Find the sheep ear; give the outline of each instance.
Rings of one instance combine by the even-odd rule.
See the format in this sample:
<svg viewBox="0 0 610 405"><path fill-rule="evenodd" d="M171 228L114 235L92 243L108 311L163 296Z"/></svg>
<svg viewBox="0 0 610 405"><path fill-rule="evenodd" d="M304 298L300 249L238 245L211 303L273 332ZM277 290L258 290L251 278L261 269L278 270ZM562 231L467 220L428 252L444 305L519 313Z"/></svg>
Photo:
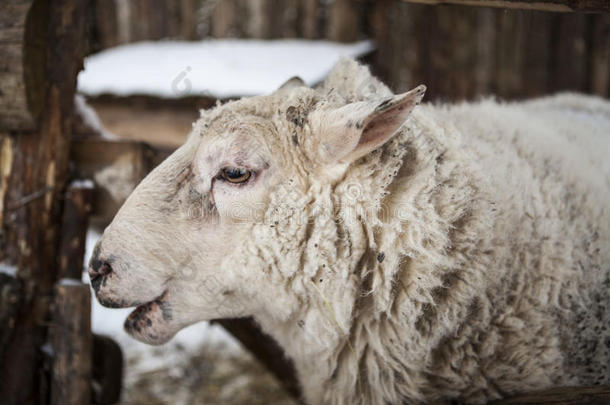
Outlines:
<svg viewBox="0 0 610 405"><path fill-rule="evenodd" d="M300 77L296 76L293 76L295 77L290 78L279 87L278 90L288 90L299 87L303 87L307 85L305 83Z"/></svg>
<svg viewBox="0 0 610 405"><path fill-rule="evenodd" d="M331 162L349 163L365 155L383 145L392 138L407 119L414 107L419 104L424 95L426 87L421 85L411 91L382 100L355 102L334 110L325 112L320 122L322 139L320 152L324 161Z"/></svg>

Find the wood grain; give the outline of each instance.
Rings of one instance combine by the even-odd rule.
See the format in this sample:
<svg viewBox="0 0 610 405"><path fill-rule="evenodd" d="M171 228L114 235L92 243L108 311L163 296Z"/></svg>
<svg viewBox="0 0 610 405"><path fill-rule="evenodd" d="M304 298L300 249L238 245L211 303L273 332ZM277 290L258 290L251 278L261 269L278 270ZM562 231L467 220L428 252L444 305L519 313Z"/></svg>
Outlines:
<svg viewBox="0 0 610 405"><path fill-rule="evenodd" d="M53 288L58 276L57 263L63 194L67 178L70 123L73 110L76 76L82 65L84 41L85 0L34 0L29 2L19 1L3 2L3 12L6 5L24 7L25 17L25 33L12 37L12 46L21 48L23 80L28 103L19 107L22 113L37 116L33 126L23 126L19 123L0 134L2 149L1 175L2 221L1 225L0 261L6 266L13 266L17 269L15 277L23 287L18 298L20 302L15 316L1 317L4 343L0 357L0 395L3 405L43 403L49 394L49 384L40 349L44 345L47 334ZM6 47L0 47L0 60L5 61L12 57Z"/></svg>
<svg viewBox="0 0 610 405"><path fill-rule="evenodd" d="M605 12L610 11L610 2L603 0L402 0L409 2L436 5L442 5L446 4L485 7L496 7L517 9L559 12L571 12L575 11L586 12Z"/></svg>
<svg viewBox="0 0 610 405"><path fill-rule="evenodd" d="M55 287L54 309L50 333L50 340L52 351L51 405L84 405L90 403L91 391L93 340L91 329L91 298L89 286L72 279L63 279Z"/></svg>

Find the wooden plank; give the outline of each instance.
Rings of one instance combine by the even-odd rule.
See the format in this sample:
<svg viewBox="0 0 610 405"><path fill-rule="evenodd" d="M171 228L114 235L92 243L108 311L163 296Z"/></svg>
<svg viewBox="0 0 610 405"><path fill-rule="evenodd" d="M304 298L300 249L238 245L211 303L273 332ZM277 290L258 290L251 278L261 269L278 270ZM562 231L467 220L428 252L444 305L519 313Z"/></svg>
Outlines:
<svg viewBox="0 0 610 405"><path fill-rule="evenodd" d="M330 4L329 17L327 28L327 38L332 41L343 42L352 42L357 40L360 32L360 20L359 9L352 0L335 0Z"/></svg>
<svg viewBox="0 0 610 405"><path fill-rule="evenodd" d="M300 12L299 19L301 26L301 34L303 38L311 39L315 39L319 38L319 16L318 16L320 8L319 2L316 0L302 0L300 3Z"/></svg>
<svg viewBox="0 0 610 405"><path fill-rule="evenodd" d="M606 405L610 403L610 387L596 386L594 387L560 387L543 391L538 393L525 394L493 402L489 405L533 405L542 404L565 405Z"/></svg>
<svg viewBox="0 0 610 405"><path fill-rule="evenodd" d="M586 70L589 62L589 57L586 40L586 32L587 24L585 20L588 16L580 14L559 14L553 16L553 22L551 42L552 60L548 73L551 78L551 90L555 92L558 91L586 91L586 76L590 73Z"/></svg>
<svg viewBox="0 0 610 405"><path fill-rule="evenodd" d="M459 5L485 7L491 7L508 8L528 10L536 10L558 12L571 12L575 11L586 12L606 12L610 11L610 2L603 0L402 0L413 3L419 3L433 5Z"/></svg>
<svg viewBox="0 0 610 405"><path fill-rule="evenodd" d="M110 405L118 403L120 399L123 380L123 366L124 362L123 355L120 346L110 337L93 334L93 340L92 399L92 404L99 405Z"/></svg>
<svg viewBox="0 0 610 405"><path fill-rule="evenodd" d="M253 319L249 318L242 318L238 319L224 319L212 321L219 324L241 342L241 344L257 358L269 371L273 373L288 393L301 403L301 390L293 364L284 354L283 350L279 346L273 339L263 332Z"/></svg>
<svg viewBox="0 0 610 405"><path fill-rule="evenodd" d="M525 48L527 41L524 30L524 24L525 12L515 11L501 13L495 13L496 17L496 53L495 76L496 74L494 93L505 98L516 98L520 96L523 85L523 80L528 79L522 77L522 70Z"/></svg>
<svg viewBox="0 0 610 405"><path fill-rule="evenodd" d="M519 86L513 96L521 98L538 96L549 93L552 80L550 69L553 68L552 63L553 53L554 49L551 45L551 38L552 26L554 18L560 16L564 16L573 18L580 17L576 14L558 14L534 11L522 11L514 10L511 12L520 14L519 17L522 21L521 29L524 31L520 37L520 45L523 49L522 63L519 69Z"/></svg>
<svg viewBox="0 0 610 405"><path fill-rule="evenodd" d="M91 391L93 340L91 329L91 296L89 286L74 279L61 279L55 287L55 293L53 318L50 330L50 337L52 361L51 398L51 405L85 405L91 402Z"/></svg>
<svg viewBox="0 0 610 405"><path fill-rule="evenodd" d="M591 57L590 88L586 90L598 95L607 97L610 96L610 14L594 15L590 34L591 42Z"/></svg>
<svg viewBox="0 0 610 405"><path fill-rule="evenodd" d="M59 278L81 279L82 274L89 214L92 206L93 188L93 181L82 181L74 182L68 187L64 204L61 234L59 261Z"/></svg>

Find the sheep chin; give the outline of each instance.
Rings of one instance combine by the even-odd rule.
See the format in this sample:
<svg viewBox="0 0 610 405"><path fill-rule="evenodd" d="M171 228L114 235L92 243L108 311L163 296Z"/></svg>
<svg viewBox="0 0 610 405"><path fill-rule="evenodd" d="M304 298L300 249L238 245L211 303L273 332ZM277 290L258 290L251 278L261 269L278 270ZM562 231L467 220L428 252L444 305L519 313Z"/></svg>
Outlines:
<svg viewBox="0 0 610 405"><path fill-rule="evenodd" d="M161 296L150 302L137 306L129 315L125 321L124 326L125 331L136 340L153 345L160 345L165 343L171 339L176 333L176 328L172 327L170 323L173 317L171 307L167 299L167 292Z"/></svg>

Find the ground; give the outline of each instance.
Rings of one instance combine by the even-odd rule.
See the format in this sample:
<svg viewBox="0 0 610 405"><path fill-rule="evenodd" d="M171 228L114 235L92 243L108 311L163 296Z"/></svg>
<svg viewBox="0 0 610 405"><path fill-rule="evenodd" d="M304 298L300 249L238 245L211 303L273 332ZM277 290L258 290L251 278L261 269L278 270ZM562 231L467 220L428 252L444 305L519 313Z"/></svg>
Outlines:
<svg viewBox="0 0 610 405"><path fill-rule="evenodd" d="M126 354L126 373L124 381L124 391L120 405L155 405L226 404L239 405L274 404L287 405L296 403L282 390L278 383L249 353L229 347L223 343L209 343L203 342L196 351L190 351L180 344L172 346L170 354L167 348L157 348L146 354L138 353L134 355ZM150 356L161 358L170 357L174 361L147 368L142 366L150 360Z"/></svg>

